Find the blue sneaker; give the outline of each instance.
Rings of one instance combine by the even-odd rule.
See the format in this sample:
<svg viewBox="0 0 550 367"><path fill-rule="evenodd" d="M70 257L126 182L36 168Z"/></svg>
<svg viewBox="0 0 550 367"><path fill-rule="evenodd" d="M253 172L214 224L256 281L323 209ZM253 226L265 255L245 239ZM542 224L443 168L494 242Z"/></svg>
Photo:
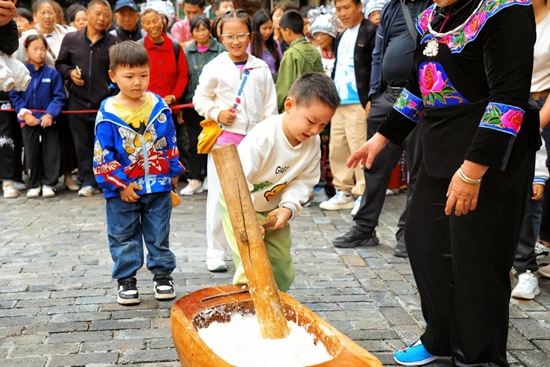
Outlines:
<svg viewBox="0 0 550 367"><path fill-rule="evenodd" d="M431 362L439 358L433 355L427 351L420 340L414 343L407 347L403 348L399 350L394 353L394 359L398 364L406 366L422 366Z"/></svg>

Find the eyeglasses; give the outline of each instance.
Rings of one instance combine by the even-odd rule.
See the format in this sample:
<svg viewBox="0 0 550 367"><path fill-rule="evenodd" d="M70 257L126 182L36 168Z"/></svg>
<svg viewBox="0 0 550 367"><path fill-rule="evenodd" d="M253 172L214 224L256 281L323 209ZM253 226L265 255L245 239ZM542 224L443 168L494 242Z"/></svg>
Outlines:
<svg viewBox="0 0 550 367"><path fill-rule="evenodd" d="M250 32L246 33L239 33L235 35L229 34L225 34L221 35L224 41L227 41L232 42L235 40L239 41L240 42L244 41L250 34Z"/></svg>
<svg viewBox="0 0 550 367"><path fill-rule="evenodd" d="M237 9L235 10L229 10L225 13L223 17L225 18L238 17L248 17L248 14L242 9Z"/></svg>

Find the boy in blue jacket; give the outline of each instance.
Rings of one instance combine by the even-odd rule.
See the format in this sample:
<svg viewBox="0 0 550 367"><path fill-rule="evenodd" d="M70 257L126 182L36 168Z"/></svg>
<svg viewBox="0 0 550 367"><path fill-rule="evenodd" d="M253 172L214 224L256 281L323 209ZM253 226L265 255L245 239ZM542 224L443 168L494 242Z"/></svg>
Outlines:
<svg viewBox="0 0 550 367"><path fill-rule="evenodd" d="M154 274L153 283L156 300L168 300L177 297L170 274L176 266L175 256L169 248L170 221L172 206L170 191L177 186L177 179L183 168L178 159L179 155L171 112L167 104L158 95L146 91L149 81L149 59L143 46L131 41L126 41L112 47L109 51L111 80L119 86L120 93L103 101L96 118L93 168L95 177L106 198L107 226L110 252L114 263L112 277L118 281L117 302L122 305L132 305L140 302L135 275L143 265L143 240L148 251L147 268Z"/></svg>

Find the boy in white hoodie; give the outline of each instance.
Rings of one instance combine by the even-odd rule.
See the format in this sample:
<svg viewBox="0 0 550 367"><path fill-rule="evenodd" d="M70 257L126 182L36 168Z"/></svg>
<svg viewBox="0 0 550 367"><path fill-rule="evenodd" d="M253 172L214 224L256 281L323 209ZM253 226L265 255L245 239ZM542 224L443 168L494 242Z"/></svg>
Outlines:
<svg viewBox="0 0 550 367"><path fill-rule="evenodd" d="M223 125L224 130L218 138L215 147L233 143L238 145L247 133L260 121L277 114L277 100L274 84L268 65L262 60L248 54L246 50L253 36L251 23L246 12L242 10L236 10L226 14L221 21L221 37L224 45L228 51L221 54L204 66L193 100L196 111L202 116ZM207 173L209 185L206 218L207 254L206 268L210 271L226 271L225 255L228 246L222 228L219 200L220 186L212 156L208 153Z"/></svg>
<svg viewBox="0 0 550 367"><path fill-rule="evenodd" d="M336 88L330 78L322 73L315 72L302 75L294 82L284 103L285 113L263 120L244 138L238 147L238 151L246 178L248 182L258 219L262 220L270 216L275 216L278 220L273 228L266 231L264 240L279 290L287 291L294 280L295 274L290 251L291 245L290 227L287 222L302 212L302 205L306 203L320 175L320 139L318 135L330 121L340 101ZM235 238L233 234L227 209L222 202L222 219L226 236L231 248L236 270L233 280L234 285L247 283Z"/></svg>

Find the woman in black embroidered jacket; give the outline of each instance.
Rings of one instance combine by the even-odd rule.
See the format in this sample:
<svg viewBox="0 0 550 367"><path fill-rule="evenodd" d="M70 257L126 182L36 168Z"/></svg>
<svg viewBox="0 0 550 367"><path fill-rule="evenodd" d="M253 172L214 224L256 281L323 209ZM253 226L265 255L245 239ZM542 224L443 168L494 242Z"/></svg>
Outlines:
<svg viewBox="0 0 550 367"><path fill-rule="evenodd" d="M422 123L424 159L410 207L405 234L408 253L421 297L423 315L427 323L426 330L418 342L395 353L397 363L412 365L426 364L440 356L452 356L454 364L460 366L507 366L506 351L510 289L509 271L513 260L526 199L531 187L535 154L540 138L538 131L538 115L530 111L528 106L535 34L533 11L529 0L435 0L435 4L419 15L416 26L422 40L415 52L415 71L387 118L374 137L350 157L348 165L366 164L367 168L388 140L400 144L418 123Z"/></svg>

